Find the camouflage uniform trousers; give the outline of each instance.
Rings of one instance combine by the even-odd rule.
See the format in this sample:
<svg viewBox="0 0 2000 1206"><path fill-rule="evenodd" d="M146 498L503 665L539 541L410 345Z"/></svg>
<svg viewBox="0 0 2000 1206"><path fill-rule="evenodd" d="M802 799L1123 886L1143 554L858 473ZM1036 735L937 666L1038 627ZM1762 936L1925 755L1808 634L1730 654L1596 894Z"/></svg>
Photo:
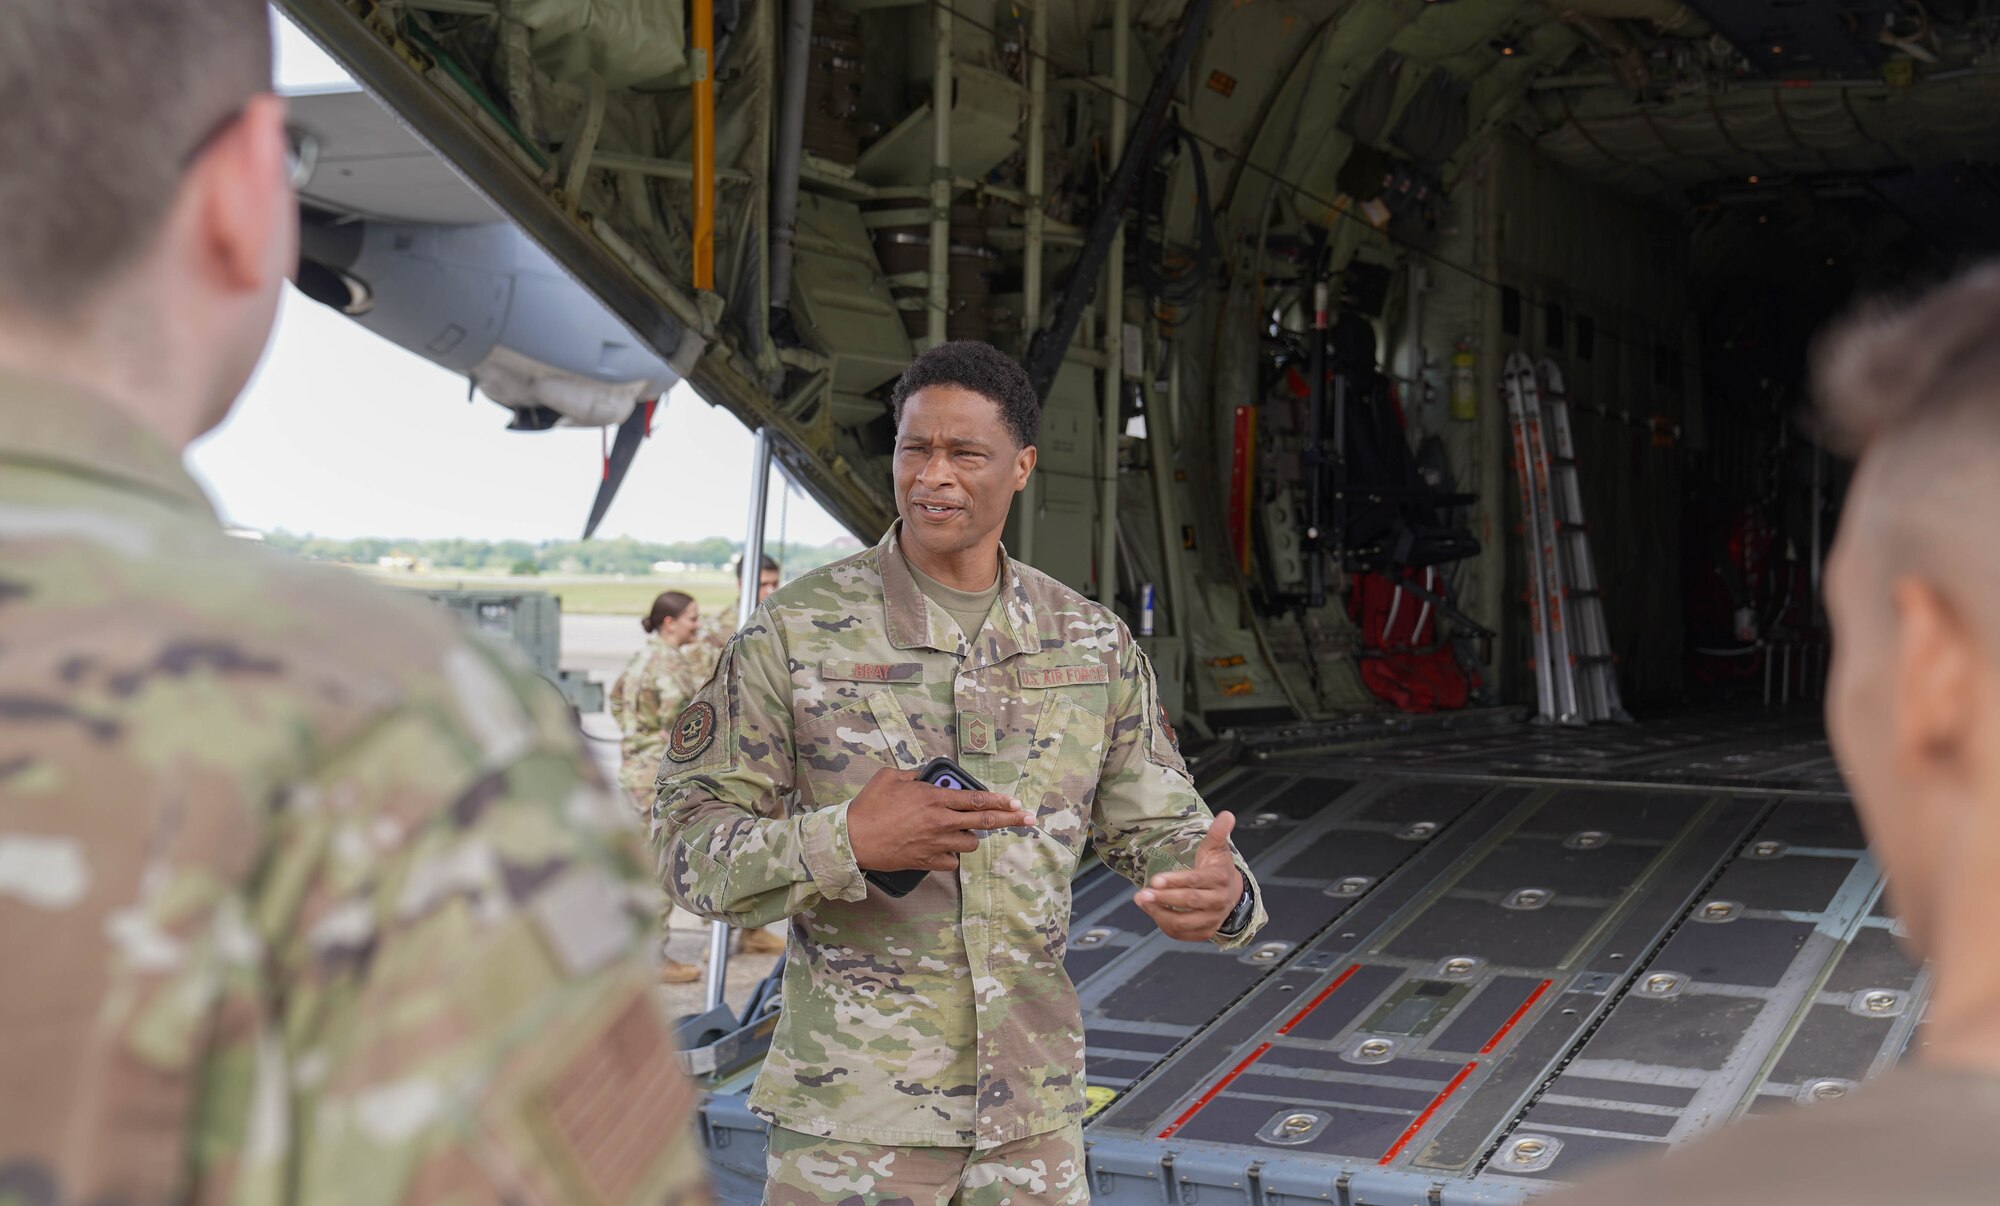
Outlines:
<svg viewBox="0 0 2000 1206"><path fill-rule="evenodd" d="M764 1206L904 1206L1073 1206L1090 1202L1080 1122L983 1151L961 1146L892 1146L819 1138L773 1125L769 1132Z"/></svg>
<svg viewBox="0 0 2000 1206"><path fill-rule="evenodd" d="M671 897L662 891L656 901L657 937L657 958L663 961L668 959L668 944L670 936L670 920L675 908ZM652 806L651 789L628 789L635 806L642 818L649 818Z"/></svg>

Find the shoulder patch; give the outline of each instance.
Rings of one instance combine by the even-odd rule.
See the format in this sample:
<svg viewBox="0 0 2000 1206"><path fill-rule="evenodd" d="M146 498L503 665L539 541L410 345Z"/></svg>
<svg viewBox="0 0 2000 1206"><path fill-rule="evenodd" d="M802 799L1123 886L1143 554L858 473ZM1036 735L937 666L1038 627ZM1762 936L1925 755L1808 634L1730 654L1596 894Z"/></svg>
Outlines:
<svg viewBox="0 0 2000 1206"><path fill-rule="evenodd" d="M1021 667L1018 672L1019 687L1026 689L1047 688L1083 684L1108 684L1110 680L1110 666L1100 663L1049 667Z"/></svg>
<svg viewBox="0 0 2000 1206"><path fill-rule="evenodd" d="M1179 749L1178 738L1176 733L1169 721L1162 703L1158 707L1158 722L1169 743L1178 755Z"/></svg>
<svg viewBox="0 0 2000 1206"><path fill-rule="evenodd" d="M582 1039L553 1040L536 1052L553 1071L541 1075L540 1082L496 1098L527 1101L525 1125L505 1130L506 1135L520 1134L536 1155L553 1148L561 1154L559 1179L551 1182L561 1200L609 1203L687 1201L678 1190L691 1175L681 1162L690 1159L685 1136L696 1105L693 1083L678 1069L676 1056L650 995L641 989L606 1017L602 1012L579 1020L589 1028ZM528 1153L507 1153L517 1160ZM546 1148L538 1140L556 1140ZM706 1202L705 1193L691 1199Z"/></svg>
<svg viewBox="0 0 2000 1206"><path fill-rule="evenodd" d="M666 756L675 763L691 762L708 748L715 736L716 714L713 705L705 699L698 699L684 708L674 723Z"/></svg>

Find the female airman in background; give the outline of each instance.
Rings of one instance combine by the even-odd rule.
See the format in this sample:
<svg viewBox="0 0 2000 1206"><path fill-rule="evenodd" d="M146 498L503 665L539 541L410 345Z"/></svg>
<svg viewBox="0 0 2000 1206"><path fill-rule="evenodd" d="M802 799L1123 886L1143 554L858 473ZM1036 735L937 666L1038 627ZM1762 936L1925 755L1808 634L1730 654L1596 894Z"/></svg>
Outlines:
<svg viewBox="0 0 2000 1206"><path fill-rule="evenodd" d="M659 594L639 624L651 636L618 677L610 691L609 707L622 732L620 781L643 816L651 813L654 780L668 745L669 727L713 670L719 650L697 636L702 631L699 604L687 593L671 590ZM661 980L665 983L689 983L701 978L698 966L666 957L665 949L672 906L663 899L660 912ZM761 930L744 933L740 948L747 952L773 954L783 950L783 939Z"/></svg>

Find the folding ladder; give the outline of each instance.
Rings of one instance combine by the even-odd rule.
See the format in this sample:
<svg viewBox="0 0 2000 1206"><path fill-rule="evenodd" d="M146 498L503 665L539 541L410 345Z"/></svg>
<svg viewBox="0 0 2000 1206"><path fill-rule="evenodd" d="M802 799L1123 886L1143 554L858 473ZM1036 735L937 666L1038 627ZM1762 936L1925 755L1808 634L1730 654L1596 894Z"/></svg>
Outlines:
<svg viewBox="0 0 2000 1206"><path fill-rule="evenodd" d="M1561 584L1562 610L1570 656L1557 673L1571 680L1569 698L1581 711L1574 723L1629 722L1631 718L1622 708L1599 580L1596 573L1583 506L1565 382L1560 366L1546 359L1538 364L1540 408L1552 449L1546 465L1553 516L1556 579Z"/></svg>
<svg viewBox="0 0 2000 1206"><path fill-rule="evenodd" d="M1505 362L1502 384L1513 442L1514 462L1521 494L1524 551L1528 574L1528 598L1532 639L1532 661L1537 683L1538 719L1546 723L1577 723L1574 679L1571 673L1563 619L1563 601L1555 552L1555 527L1551 507L1547 454L1541 429L1537 383L1533 363L1524 353L1515 352Z"/></svg>

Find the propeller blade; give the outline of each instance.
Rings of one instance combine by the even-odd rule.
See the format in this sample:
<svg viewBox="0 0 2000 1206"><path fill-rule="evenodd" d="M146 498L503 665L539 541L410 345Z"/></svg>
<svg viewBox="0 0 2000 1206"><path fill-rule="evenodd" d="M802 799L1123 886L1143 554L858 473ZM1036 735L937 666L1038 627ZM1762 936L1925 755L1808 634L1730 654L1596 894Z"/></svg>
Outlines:
<svg viewBox="0 0 2000 1206"><path fill-rule="evenodd" d="M647 399L640 402L620 425L616 437L604 462L604 474L583 533L583 539L588 540L604 518L643 440L649 432L658 399Z"/></svg>

